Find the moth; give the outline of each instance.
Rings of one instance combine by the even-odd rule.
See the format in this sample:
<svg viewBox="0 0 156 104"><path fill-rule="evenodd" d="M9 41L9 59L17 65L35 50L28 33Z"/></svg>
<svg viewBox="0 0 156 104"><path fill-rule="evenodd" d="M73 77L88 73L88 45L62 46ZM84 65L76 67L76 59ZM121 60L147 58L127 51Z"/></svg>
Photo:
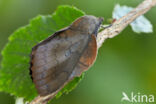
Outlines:
<svg viewBox="0 0 156 104"><path fill-rule="evenodd" d="M98 31L99 28L103 21L103 18L98 18L93 16L87 15L79 18L74 21L70 26L55 33L46 39L42 41L32 48L30 64L30 70L32 78L33 81L38 92L40 96L45 96L49 94L53 94L54 96L70 81L74 79L72 78L78 77L91 66L94 62L96 58L97 52L97 44L96 39Z"/></svg>

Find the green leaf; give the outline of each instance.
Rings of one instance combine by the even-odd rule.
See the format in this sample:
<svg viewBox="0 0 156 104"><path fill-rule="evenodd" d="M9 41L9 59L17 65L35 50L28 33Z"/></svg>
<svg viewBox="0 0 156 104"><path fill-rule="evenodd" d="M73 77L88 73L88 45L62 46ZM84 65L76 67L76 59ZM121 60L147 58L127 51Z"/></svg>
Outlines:
<svg viewBox="0 0 156 104"><path fill-rule="evenodd" d="M74 7L66 6L61 6L57 8L56 12L51 15L45 16L41 16L41 15L31 20L30 24L17 30L9 37L9 41L8 43L2 52L3 59L2 60L0 74L0 91L2 91L12 94L10 95L14 95L17 97L21 97L25 98L26 101L30 101L35 97L37 96L37 92L36 90L29 74L29 66L30 57L29 57L32 47L42 40L46 39L49 36L59 30L67 26L68 26L77 18L84 15L85 13L78 9ZM56 96L57 98L64 93L68 93L70 91L75 87L82 77L78 78L76 78L63 88Z"/></svg>

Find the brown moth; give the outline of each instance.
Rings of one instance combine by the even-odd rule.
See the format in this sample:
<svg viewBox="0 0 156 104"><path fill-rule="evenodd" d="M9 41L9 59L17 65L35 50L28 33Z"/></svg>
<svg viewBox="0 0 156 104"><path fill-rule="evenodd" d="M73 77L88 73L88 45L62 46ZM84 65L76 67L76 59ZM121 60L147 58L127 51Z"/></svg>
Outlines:
<svg viewBox="0 0 156 104"><path fill-rule="evenodd" d="M53 34L53 35L42 41L38 44L32 48L31 59L31 64L30 69L33 81L38 92L40 96L45 96L50 94L54 94L54 96L70 81L74 78L79 76L91 66L94 62L96 58L97 52L97 45L96 38L98 30L103 20L102 18L98 18L93 16L86 15L81 17L76 20L68 27Z"/></svg>

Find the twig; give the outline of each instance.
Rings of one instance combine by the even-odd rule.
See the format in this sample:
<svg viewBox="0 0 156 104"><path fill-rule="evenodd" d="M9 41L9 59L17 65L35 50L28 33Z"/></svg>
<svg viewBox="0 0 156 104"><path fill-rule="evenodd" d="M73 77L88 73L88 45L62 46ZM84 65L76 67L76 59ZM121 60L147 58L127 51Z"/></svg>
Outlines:
<svg viewBox="0 0 156 104"><path fill-rule="evenodd" d="M107 38L112 38L117 35L126 27L128 27L126 26L135 20L135 19L141 15L142 15L147 12L153 7L156 5L156 0L144 0L142 3L133 10L126 15L121 18L113 23L112 26L109 27L103 30L102 32L98 33L97 38L98 49L99 48L100 48L104 42ZM43 97L39 96L33 100L30 104L46 104L49 99L55 95L51 94L50 95L44 96Z"/></svg>
<svg viewBox="0 0 156 104"><path fill-rule="evenodd" d="M127 25L134 21L135 19L141 15L142 15L147 12L153 7L156 5L156 0L144 0L141 4L134 9L126 15L121 18L113 23L111 27L107 28L101 32L99 34L98 32L97 38L98 48L101 47L101 46L107 38L112 38L120 33L123 29L127 27Z"/></svg>

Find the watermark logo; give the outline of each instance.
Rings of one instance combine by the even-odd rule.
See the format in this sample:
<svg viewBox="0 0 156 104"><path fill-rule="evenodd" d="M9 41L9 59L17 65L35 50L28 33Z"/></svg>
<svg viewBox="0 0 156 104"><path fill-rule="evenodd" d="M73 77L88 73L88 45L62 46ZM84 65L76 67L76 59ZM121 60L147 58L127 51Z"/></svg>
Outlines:
<svg viewBox="0 0 156 104"><path fill-rule="evenodd" d="M122 97L121 101L124 102L122 101L126 101L134 103L139 103L137 102L142 103L149 103L156 102L154 101L155 99L154 95L150 94L152 95L146 95L144 94L131 92L130 96L129 96L124 92L122 92L123 97Z"/></svg>

